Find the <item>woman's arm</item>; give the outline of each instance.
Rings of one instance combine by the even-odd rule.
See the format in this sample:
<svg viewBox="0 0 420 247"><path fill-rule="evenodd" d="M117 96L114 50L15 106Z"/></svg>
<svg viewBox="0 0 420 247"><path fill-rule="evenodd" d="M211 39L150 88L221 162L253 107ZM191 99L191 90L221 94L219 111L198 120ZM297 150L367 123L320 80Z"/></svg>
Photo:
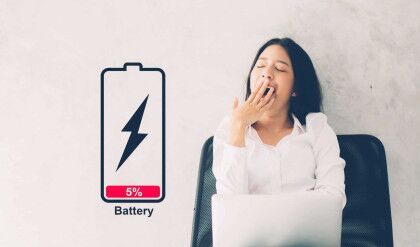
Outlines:
<svg viewBox="0 0 420 247"><path fill-rule="evenodd" d="M246 153L245 140L244 142L246 128L241 127L235 128L232 132L231 127L232 125L229 117L225 117L217 129L213 139L213 168L212 166L213 173L216 179L216 189L218 194L248 194L248 176L246 168Z"/></svg>
<svg viewBox="0 0 420 247"><path fill-rule="evenodd" d="M216 179L216 189L218 194L248 194L248 176L246 163L247 155L245 143L245 134L248 127L259 119L262 115L274 102L272 87L264 97L264 92L268 85L267 79L264 83L261 81L245 102L240 106L235 96L231 117L225 117L215 133L213 141L213 172Z"/></svg>
<svg viewBox="0 0 420 247"><path fill-rule="evenodd" d="M228 142L229 145L239 147L245 147L245 137L246 125L239 122L231 122L230 125L229 137Z"/></svg>

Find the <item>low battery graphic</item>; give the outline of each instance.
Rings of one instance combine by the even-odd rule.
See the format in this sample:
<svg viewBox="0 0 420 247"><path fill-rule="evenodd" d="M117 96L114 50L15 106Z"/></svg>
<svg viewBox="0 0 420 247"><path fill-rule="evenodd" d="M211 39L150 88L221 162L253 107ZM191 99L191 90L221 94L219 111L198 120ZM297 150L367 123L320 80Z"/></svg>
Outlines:
<svg viewBox="0 0 420 247"><path fill-rule="evenodd" d="M106 202L161 202L165 195L165 72L159 68L146 68L140 63L125 63L123 67L117 68L105 68L101 74L101 197Z"/></svg>

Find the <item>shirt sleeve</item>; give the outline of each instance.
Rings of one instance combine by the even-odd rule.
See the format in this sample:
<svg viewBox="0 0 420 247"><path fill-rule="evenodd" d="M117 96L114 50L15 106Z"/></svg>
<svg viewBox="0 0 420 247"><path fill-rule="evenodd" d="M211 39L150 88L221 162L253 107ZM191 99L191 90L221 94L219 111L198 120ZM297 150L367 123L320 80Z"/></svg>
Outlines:
<svg viewBox="0 0 420 247"><path fill-rule="evenodd" d="M248 194L248 176L246 164L246 160L247 154L246 147L237 147L227 143L227 139L229 131L230 119L227 115L219 125L215 133L213 140L213 165L212 167L213 173L216 179L216 188L217 194Z"/></svg>
<svg viewBox="0 0 420 247"><path fill-rule="evenodd" d="M316 113L311 115L310 126L314 134L314 153L317 165L315 171L316 182L314 190L338 197L342 200L342 208L344 208L346 204L345 183L344 168L346 164L345 160L340 157L340 150L336 134L327 122L327 116L322 113Z"/></svg>

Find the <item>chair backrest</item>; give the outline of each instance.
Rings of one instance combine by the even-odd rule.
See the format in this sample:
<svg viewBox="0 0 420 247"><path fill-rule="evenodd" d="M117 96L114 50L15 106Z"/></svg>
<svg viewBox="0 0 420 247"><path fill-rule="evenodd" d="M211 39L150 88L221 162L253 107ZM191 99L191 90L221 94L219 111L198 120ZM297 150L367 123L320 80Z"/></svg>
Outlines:
<svg viewBox="0 0 420 247"><path fill-rule="evenodd" d="M384 148L380 140L373 136L369 135L337 135L340 148L340 156L346 161L345 176L347 203L343 213L342 240L341 246L378 246L382 247L393 246L392 227L388 183L388 179L385 152ZM211 198L212 195L216 193L215 180L212 170L213 156L213 137L210 137L204 144L202 149L199 169L193 226L191 246L196 247L205 247L212 246Z"/></svg>

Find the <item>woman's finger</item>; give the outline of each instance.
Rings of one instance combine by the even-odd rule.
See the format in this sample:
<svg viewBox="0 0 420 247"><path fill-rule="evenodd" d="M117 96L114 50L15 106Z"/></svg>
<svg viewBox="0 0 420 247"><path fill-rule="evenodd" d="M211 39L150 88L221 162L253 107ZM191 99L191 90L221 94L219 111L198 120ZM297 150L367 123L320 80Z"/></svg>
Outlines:
<svg viewBox="0 0 420 247"><path fill-rule="evenodd" d="M235 110L238 106L238 100L236 96L234 98L233 106L233 110Z"/></svg>
<svg viewBox="0 0 420 247"><path fill-rule="evenodd" d="M263 84L261 81L261 84L260 82L254 90L250 95L246 101L247 103L251 103L254 99L260 88L261 88Z"/></svg>
<svg viewBox="0 0 420 247"><path fill-rule="evenodd" d="M269 92L259 101L257 105L257 109L258 109L262 108L265 104L269 102L271 96L272 96L274 90L271 86L269 89Z"/></svg>
<svg viewBox="0 0 420 247"><path fill-rule="evenodd" d="M269 102L260 109L260 111L265 111L270 108L274 101L274 97L272 98L271 98Z"/></svg>
<svg viewBox="0 0 420 247"><path fill-rule="evenodd" d="M264 105L268 103L268 101L267 100L263 98L263 99L260 100L256 106L256 108L258 111L261 110Z"/></svg>
<svg viewBox="0 0 420 247"><path fill-rule="evenodd" d="M257 105L263 95L264 92L268 85L268 80L266 80L261 87L260 87L251 104Z"/></svg>
<svg viewBox="0 0 420 247"><path fill-rule="evenodd" d="M272 95L274 94L274 88L273 87L269 87L268 86L269 90L267 93L263 98L269 99L271 96Z"/></svg>

